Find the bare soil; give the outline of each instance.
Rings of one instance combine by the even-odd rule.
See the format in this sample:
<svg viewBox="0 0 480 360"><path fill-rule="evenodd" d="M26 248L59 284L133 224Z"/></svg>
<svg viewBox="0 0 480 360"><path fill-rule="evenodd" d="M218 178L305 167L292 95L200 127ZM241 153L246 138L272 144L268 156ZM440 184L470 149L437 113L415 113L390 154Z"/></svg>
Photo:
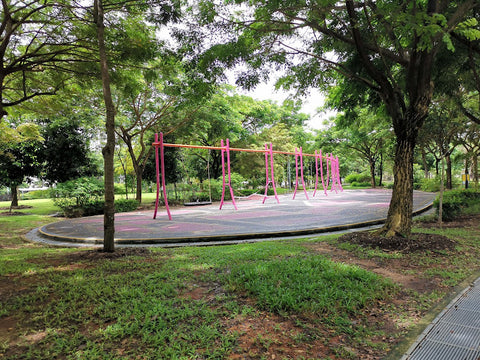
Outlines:
<svg viewBox="0 0 480 360"><path fill-rule="evenodd" d="M27 215L27 213L22 212L18 211L12 211L14 210L20 210L29 209L33 207L31 206L26 205L22 205L18 206L15 206L11 208L12 212L11 210L10 212L10 207L0 207L0 210L8 210L0 212L0 216L18 216Z"/></svg>

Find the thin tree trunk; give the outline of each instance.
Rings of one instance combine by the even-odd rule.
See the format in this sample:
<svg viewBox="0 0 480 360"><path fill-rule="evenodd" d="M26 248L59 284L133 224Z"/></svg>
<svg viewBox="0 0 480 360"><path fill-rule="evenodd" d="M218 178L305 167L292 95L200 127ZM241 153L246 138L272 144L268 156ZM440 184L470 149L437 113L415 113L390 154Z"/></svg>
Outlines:
<svg viewBox="0 0 480 360"><path fill-rule="evenodd" d="M474 153L473 160L473 173L474 177L475 187L478 188L479 182L478 162L478 153Z"/></svg>
<svg viewBox="0 0 480 360"><path fill-rule="evenodd" d="M424 175L425 179L428 179L429 177L429 171L427 162L425 149L422 146L421 153L422 159L424 171Z"/></svg>
<svg viewBox="0 0 480 360"><path fill-rule="evenodd" d="M11 187L12 199L10 209L10 213L13 207L18 207L18 186L16 185Z"/></svg>
<svg viewBox="0 0 480 360"><path fill-rule="evenodd" d="M443 157L442 159L441 179L440 185L439 202L439 209L438 222L441 228L443 225L443 204L444 184L444 172L445 162Z"/></svg>
<svg viewBox="0 0 480 360"><path fill-rule="evenodd" d="M379 175L379 184L378 184L381 188L383 185L383 151L380 155Z"/></svg>
<svg viewBox="0 0 480 360"><path fill-rule="evenodd" d="M451 158L450 154L447 154L445 157L447 167L446 168L446 187L449 191L450 190L453 188L452 175L452 167ZM444 159L442 159L442 169L444 165L443 163ZM442 171L442 177L443 175L443 169Z"/></svg>
<svg viewBox="0 0 480 360"><path fill-rule="evenodd" d="M99 53L104 100L106 109L106 127L107 141L102 151L104 159L105 206L104 209L104 245L103 250L106 252L114 252L114 236L115 232L114 219L114 158L115 136L115 130L114 126L115 120L115 109L112 98L110 86L110 81L105 44L105 35L104 16L102 0L94 0L94 8L95 20L97 27L97 33L99 49Z"/></svg>
<svg viewBox="0 0 480 360"><path fill-rule="evenodd" d="M143 167L139 167L137 172L136 175L136 199L140 204L142 200L142 191L143 173Z"/></svg>
<svg viewBox="0 0 480 360"><path fill-rule="evenodd" d="M375 173L375 161L370 161L370 166L371 184L372 188L376 188Z"/></svg>
<svg viewBox="0 0 480 360"><path fill-rule="evenodd" d="M388 237L398 235L406 237L410 235L412 220L413 198L413 159L415 143L412 139L406 139L402 140L397 138L397 145L395 150L394 169L394 183L391 201L386 222L380 233Z"/></svg>

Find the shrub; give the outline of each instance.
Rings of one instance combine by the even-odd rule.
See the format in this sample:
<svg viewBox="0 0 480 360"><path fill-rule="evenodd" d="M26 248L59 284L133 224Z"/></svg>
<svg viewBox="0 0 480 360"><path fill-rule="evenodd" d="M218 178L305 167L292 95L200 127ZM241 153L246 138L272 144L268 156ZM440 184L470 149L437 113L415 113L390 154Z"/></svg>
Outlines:
<svg viewBox="0 0 480 360"><path fill-rule="evenodd" d="M371 174L365 172L360 174L356 173L349 174L349 175L345 177L344 182L347 183L351 184L352 186L356 186L352 184L355 183L359 184L366 183L367 183L367 186L372 184L371 183ZM377 184L379 179L377 179L376 178Z"/></svg>
<svg viewBox="0 0 480 360"><path fill-rule="evenodd" d="M424 178L420 180L420 189L423 191L432 192L436 192L440 191L440 180L437 176L436 178Z"/></svg>
<svg viewBox="0 0 480 360"><path fill-rule="evenodd" d="M72 180L59 184L55 188L51 190L51 195L54 200L54 204L62 209L66 217L74 217L97 214L101 207L101 213L103 212L102 197L104 194L104 188L103 183L101 180L94 178L80 178L78 179Z"/></svg>
<svg viewBox="0 0 480 360"><path fill-rule="evenodd" d="M125 195L126 191L125 186L125 184L114 183L114 193L120 195Z"/></svg>
<svg viewBox="0 0 480 360"><path fill-rule="evenodd" d="M443 196L442 217L445 220L451 220L460 215L464 209L480 201L480 190L472 189L465 190L453 190L444 192ZM434 202L434 206L436 209L437 216L439 211L439 197L438 195Z"/></svg>
<svg viewBox="0 0 480 360"><path fill-rule="evenodd" d="M125 212L136 211L139 205L138 201L134 199L117 199L119 200L115 200L115 211L116 213ZM103 206L102 209L103 211Z"/></svg>

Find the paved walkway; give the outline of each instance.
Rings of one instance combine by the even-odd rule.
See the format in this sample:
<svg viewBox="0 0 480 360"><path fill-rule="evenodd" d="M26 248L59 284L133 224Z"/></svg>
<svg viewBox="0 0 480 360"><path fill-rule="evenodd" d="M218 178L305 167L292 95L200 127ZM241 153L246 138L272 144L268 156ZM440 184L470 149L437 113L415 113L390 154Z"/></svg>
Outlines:
<svg viewBox="0 0 480 360"><path fill-rule="evenodd" d="M298 193L294 201L291 195L280 196L278 204L274 197L270 197L262 204L263 196L258 195L242 200L237 200L237 211L231 202L225 203L222 209L216 204L175 208L171 211L172 221L168 219L165 209L159 209L156 219L153 219L153 210L115 214L115 237L117 245L169 245L187 243L214 243L230 241L240 241L314 234L337 231L380 224L386 219L392 191L383 189L366 189L364 190L345 190L341 192L328 192L328 197L319 192L313 199L310 192L308 201L303 193ZM32 234L36 239L65 245L69 243L94 245L103 243L103 215L83 218L70 219L43 226L36 234ZM431 204L434 197L433 193L414 192L414 209L418 212L425 211Z"/></svg>

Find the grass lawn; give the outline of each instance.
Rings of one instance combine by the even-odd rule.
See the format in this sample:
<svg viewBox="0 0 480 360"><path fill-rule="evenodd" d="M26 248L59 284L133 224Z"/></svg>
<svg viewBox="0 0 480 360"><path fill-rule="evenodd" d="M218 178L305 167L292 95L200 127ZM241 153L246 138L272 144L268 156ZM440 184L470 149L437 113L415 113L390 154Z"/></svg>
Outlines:
<svg viewBox="0 0 480 360"><path fill-rule="evenodd" d="M58 211L47 199L20 202L33 207L20 210L28 215L0 216L0 359L348 359L381 359L401 342L444 297L452 293L459 284L477 274L480 263L480 216L470 215L441 229L432 224L420 224L414 231L425 233L440 233L457 242L453 250L387 251L339 242L335 236L223 246L165 249L118 249L114 254L105 254L95 250L54 248L25 241L24 234L34 228L59 219L47 216Z"/></svg>

